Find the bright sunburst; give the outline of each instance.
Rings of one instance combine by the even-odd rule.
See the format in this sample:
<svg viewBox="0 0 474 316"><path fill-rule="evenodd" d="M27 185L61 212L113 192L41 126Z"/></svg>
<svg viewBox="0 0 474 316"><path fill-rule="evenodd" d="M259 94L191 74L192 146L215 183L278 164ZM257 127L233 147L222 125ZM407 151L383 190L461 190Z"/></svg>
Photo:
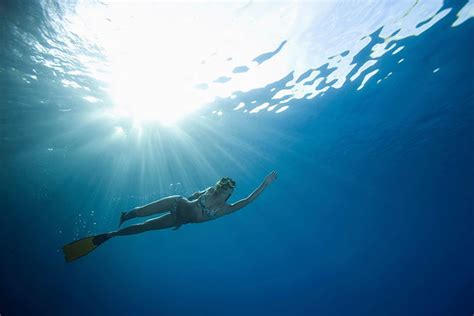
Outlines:
<svg viewBox="0 0 474 316"><path fill-rule="evenodd" d="M106 6L84 5L78 9L78 17L87 18L88 30L94 30L93 38L102 48L108 63L108 75L106 80L110 89L109 91L115 103L115 113L130 116L135 122L154 121L171 124L196 109L205 102L208 97L204 92L194 88L196 81L197 66L195 45L189 40L193 38L192 32L201 32L196 28L191 28L187 22L193 19L191 15L187 16L181 7L170 5L158 5L150 3L110 3ZM182 17L177 21L176 16Z"/></svg>
<svg viewBox="0 0 474 316"><path fill-rule="evenodd" d="M100 47L106 59L103 76L109 88L110 95L114 101L115 113L128 116L136 122L157 121L167 124L171 124L219 96L228 97L236 90L249 90L276 76L275 72L286 71L286 65L282 62L280 67L273 66L258 76L234 78L226 85L215 80L220 77L232 75L232 70L237 66L247 63L259 54L276 46L288 33L287 26L295 12L287 10L287 5L258 7L249 12L247 2L225 1L221 3L203 2L128 2L106 1L105 6L94 3L82 3L77 7L75 16L71 17L73 29L91 43ZM287 11L287 24L276 23L273 17ZM242 15L243 8L247 14Z"/></svg>
<svg viewBox="0 0 474 316"><path fill-rule="evenodd" d="M292 73L293 78L269 99L259 103L255 100L243 105L237 99L234 108L252 114L264 110L279 113L287 109L291 100L304 98L311 100L330 89L340 89L348 80L353 81L367 69L364 82L359 89L376 73L377 60L386 53L398 51L404 47L396 47L399 40L421 34L446 15L450 9L442 10L443 0L420 2L415 5L410 1L388 2L368 2L361 6L358 2L330 1L247 1L223 0L218 2L200 1L134 1L124 2L107 0L105 4L94 2L79 2L74 16L68 17L72 28L85 45L103 53L105 63L101 64L89 56L83 60L94 77L103 80L113 101L114 113L127 116L136 124L146 121L159 121L169 125L216 99L236 97L236 92L244 93L273 84ZM347 77L357 65L352 61L372 41L368 35L379 29L384 42L372 45L370 57L355 75ZM333 71L325 77L317 68L326 63ZM259 63L258 58L274 52L277 47L283 48L274 56ZM368 19L352 20L352 16L361 17L369 10L376 13ZM324 82L329 83L324 87L319 86Z"/></svg>

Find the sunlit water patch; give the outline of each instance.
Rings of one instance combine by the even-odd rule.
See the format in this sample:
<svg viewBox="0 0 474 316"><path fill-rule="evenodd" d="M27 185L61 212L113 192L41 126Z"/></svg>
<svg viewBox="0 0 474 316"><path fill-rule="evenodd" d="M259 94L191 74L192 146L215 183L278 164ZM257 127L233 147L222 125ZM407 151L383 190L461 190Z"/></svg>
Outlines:
<svg viewBox="0 0 474 316"><path fill-rule="evenodd" d="M384 2L373 1L259 2L159 2L80 1L71 5L49 1L41 1L41 11L49 23L41 29L32 29L15 24L13 19L9 25L15 32L17 37L12 44L20 55L19 42L31 47L31 68L19 70L12 66L3 70L29 86L51 74L49 85L60 85L89 103L94 110L100 107L103 119L130 120L133 126L139 126L146 121L159 121L168 125L198 110L200 115L224 115L237 112L247 115L257 115L263 112L278 114L290 109L301 100L311 100L316 105L319 97L354 81L358 91L371 84L381 83L388 75L379 71L378 65L381 58L397 56L399 63L404 61L403 40L423 33L450 14L457 14L452 27L459 26L473 16L472 0L456 13L441 0L425 1L404 0ZM59 111L78 110L74 106L61 104ZM257 101L252 96L256 90L266 97ZM39 101L46 104L51 100L45 99ZM396 67L388 72L397 72Z"/></svg>

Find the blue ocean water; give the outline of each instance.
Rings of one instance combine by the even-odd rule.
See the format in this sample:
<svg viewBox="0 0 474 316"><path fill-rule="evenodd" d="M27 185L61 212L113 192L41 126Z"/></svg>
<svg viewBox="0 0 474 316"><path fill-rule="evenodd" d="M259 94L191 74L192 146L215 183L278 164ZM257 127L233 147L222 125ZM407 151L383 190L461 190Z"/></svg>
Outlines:
<svg viewBox="0 0 474 316"><path fill-rule="evenodd" d="M216 94L214 99L171 124L153 120L140 124L133 117L109 114L117 105L105 74L113 63L101 45L70 30L72 18L80 15L81 1L3 1L0 5L0 177L1 206L0 315L427 315L471 315L474 311L474 167L474 82L472 1L446 1L429 17L421 15L411 36L395 37L405 32L403 19L386 35L388 26L375 20L375 30L360 36L354 27L355 38L364 43L358 51L352 46L305 68L289 62L284 76L275 75L261 84L249 82L253 88L232 90L228 96ZM120 212L170 194L187 195L211 185L222 176L230 176L238 182L231 203L249 195L271 170L278 170L279 177L254 203L234 214L207 223L186 225L177 231L164 230L113 239L78 261L65 264L61 246L77 238L116 229ZM218 67L215 81L198 78L197 90L210 91L233 83L246 73L258 79L265 74L252 74L272 62L272 69L286 61L306 59L324 44L311 40L324 30L296 32L243 62L243 56L229 73ZM154 92L136 103L172 103L172 98L162 99L167 86L158 73L144 84ZM426 3L412 2L396 16L413 16ZM320 24L330 29L345 19L330 15ZM331 8L334 12L348 4L361 5L367 2L341 1ZM254 4L249 2L234 13L244 17ZM297 52L297 58L278 59L289 51ZM336 37L330 47L348 41ZM365 11L362 21L378 14ZM145 41L153 30L142 30ZM154 62L144 57L141 66ZM342 64L353 67L344 73ZM295 34L307 39L299 43ZM121 83L122 93L130 87ZM156 112L164 117L165 107ZM379 55L376 46L385 45ZM295 20L304 20L308 11Z"/></svg>

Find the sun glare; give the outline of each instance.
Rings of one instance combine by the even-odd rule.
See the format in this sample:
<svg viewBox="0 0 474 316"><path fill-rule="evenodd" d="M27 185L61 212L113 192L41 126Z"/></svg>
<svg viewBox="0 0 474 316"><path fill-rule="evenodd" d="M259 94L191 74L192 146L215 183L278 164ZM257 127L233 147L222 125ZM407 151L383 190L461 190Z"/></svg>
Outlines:
<svg viewBox="0 0 474 316"><path fill-rule="evenodd" d="M95 30L94 36L96 41L102 48L108 64L108 76L107 80L110 93L115 105L121 113L129 115L134 122L159 121L165 124L171 124L200 107L206 101L206 92L193 88L197 84L193 75L197 72L196 65L200 65L196 60L194 45L190 40L194 37L189 32L197 29L183 22L193 18L189 16L183 16L182 7L170 5L159 5L151 3L111 3L99 9L95 7L83 6L80 15L95 23L88 26ZM175 20L177 16L181 17L179 22Z"/></svg>
<svg viewBox="0 0 474 316"><path fill-rule="evenodd" d="M232 81L225 84L215 79L225 76L232 76L234 67L250 62L257 55L274 47L287 32L283 26L265 25L267 16L268 23L275 20L269 18L284 11L285 7L270 10L262 7L244 15L240 14L243 8L248 9L245 2L231 1L215 2L134 2L105 1L105 4L89 3L81 3L76 10L76 16L71 18L74 30L100 48L105 58L104 78L115 107L114 112L129 116L134 122L159 121L165 124L172 124L206 104L213 101L217 96L228 97L236 90L244 91L256 87L276 76L275 72L286 72L286 66L260 68L268 73L251 76L233 76ZM255 17L264 28L266 32L256 32ZM273 32L278 38L270 36Z"/></svg>
<svg viewBox="0 0 474 316"><path fill-rule="evenodd" d="M263 111L283 112L281 106L295 99L312 99L330 89L339 89L349 80L365 71L374 72L379 58L393 49L398 50L396 41L410 36L419 35L445 16L449 10L441 10L442 0L424 2L416 6L403 1L380 4L368 1L365 7L355 3L341 6L339 1L243 1L233 0L211 1L103 1L79 2L74 15L66 19L71 22L70 28L86 45L99 49L104 63L85 57L84 61L92 75L103 81L113 101L114 112L129 116L133 122L158 121L170 125L219 98L231 98L237 92L244 93L267 86L292 74L293 79L286 83L285 88L274 92L271 103L239 106L240 99L231 108L253 115ZM372 46L371 58L354 76L348 77L356 65L352 60L372 42L369 36L382 26L380 36L388 40ZM369 19L358 21L342 18L331 24L336 16L352 16L354 10L379 12ZM327 85L320 89L324 76L317 68L326 63L333 70L324 81ZM403 23L399 21L398 12L411 12L403 17ZM99 100L86 97L87 102L95 103ZM62 81L72 87L76 83ZM430 23L419 23L429 19ZM312 70L310 76L303 75Z"/></svg>

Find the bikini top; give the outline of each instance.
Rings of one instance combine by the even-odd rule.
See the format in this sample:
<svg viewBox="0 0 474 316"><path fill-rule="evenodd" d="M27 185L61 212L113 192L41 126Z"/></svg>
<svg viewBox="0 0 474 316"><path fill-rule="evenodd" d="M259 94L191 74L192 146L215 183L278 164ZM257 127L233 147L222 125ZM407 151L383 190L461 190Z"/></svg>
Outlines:
<svg viewBox="0 0 474 316"><path fill-rule="evenodd" d="M206 193L200 196L198 200L198 202L201 208L202 212L205 217L211 217L215 216L218 211L219 210L213 209L211 209L205 206L205 204L207 196L207 191Z"/></svg>

